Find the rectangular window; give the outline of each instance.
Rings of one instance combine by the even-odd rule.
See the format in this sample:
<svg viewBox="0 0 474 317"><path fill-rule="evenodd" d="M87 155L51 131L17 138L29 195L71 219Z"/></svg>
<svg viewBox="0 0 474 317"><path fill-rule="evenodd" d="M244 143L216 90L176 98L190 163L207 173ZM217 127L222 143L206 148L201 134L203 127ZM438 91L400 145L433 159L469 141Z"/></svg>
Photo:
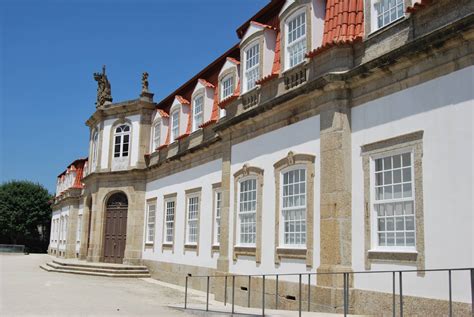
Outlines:
<svg viewBox="0 0 474 317"><path fill-rule="evenodd" d="M171 133L171 142L174 142L179 135L179 111L176 111L172 113L171 118L171 124L172 128Z"/></svg>
<svg viewBox="0 0 474 317"><path fill-rule="evenodd" d="M233 82L233 76L228 76L223 79L221 83L221 98L219 99L223 100L229 97L234 93Z"/></svg>
<svg viewBox="0 0 474 317"><path fill-rule="evenodd" d="M195 98L194 97L193 106L193 131L196 131L200 126L203 122L203 96L199 96Z"/></svg>
<svg viewBox="0 0 474 317"><path fill-rule="evenodd" d="M156 208L156 204L149 204L148 207L147 218L146 239L146 243L154 243L155 231Z"/></svg>
<svg viewBox="0 0 474 317"><path fill-rule="evenodd" d="M81 241L82 225L82 215L78 215L77 231L76 234L76 241L79 242Z"/></svg>
<svg viewBox="0 0 474 317"><path fill-rule="evenodd" d="M404 10L405 12L404 4L404 0L378 0L374 5L376 13L377 21L377 30L387 25L404 16Z"/></svg>
<svg viewBox="0 0 474 317"><path fill-rule="evenodd" d="M374 172L375 184L374 188L375 198L373 206L375 217L375 229L377 246L383 248L415 248L415 226L414 194L413 171L413 161L411 152L404 152L404 153L378 158L374 160Z"/></svg>
<svg viewBox="0 0 474 317"><path fill-rule="evenodd" d="M198 228L199 206L199 196L192 196L188 198L188 203L187 208L188 206L187 223L187 236L186 243L193 244L197 243L198 239Z"/></svg>
<svg viewBox="0 0 474 317"><path fill-rule="evenodd" d="M175 208L175 201L173 200L169 200L165 202L165 239L165 243L173 243L174 237L174 230Z"/></svg>
<svg viewBox="0 0 474 317"><path fill-rule="evenodd" d="M222 199L222 192L220 191L216 191L215 194L215 217L214 236L215 234L214 240L214 244L219 246L220 242L220 219L221 215Z"/></svg>
<svg viewBox="0 0 474 317"><path fill-rule="evenodd" d="M287 53L288 68L294 67L299 64L304 60L307 48L306 37L306 17L305 13L301 13L287 23Z"/></svg>
<svg viewBox="0 0 474 317"><path fill-rule="evenodd" d="M245 80L246 86L245 84L246 91L253 89L256 85L256 81L260 78L259 69L259 44L256 44L249 48L245 52L245 74L246 82Z"/></svg>
<svg viewBox="0 0 474 317"><path fill-rule="evenodd" d="M306 170L303 168L299 168L283 173L282 192L282 206L283 244L293 246L305 246L306 242L306 206L307 202L306 195Z"/></svg>
<svg viewBox="0 0 474 317"><path fill-rule="evenodd" d="M154 126L153 133L153 146L152 150L154 150L158 147L160 146L161 129L161 125L160 123L156 123Z"/></svg>
<svg viewBox="0 0 474 317"><path fill-rule="evenodd" d="M257 179L249 179L240 182L239 191L239 240L240 244L245 245L255 245L256 241L256 220L257 198Z"/></svg>

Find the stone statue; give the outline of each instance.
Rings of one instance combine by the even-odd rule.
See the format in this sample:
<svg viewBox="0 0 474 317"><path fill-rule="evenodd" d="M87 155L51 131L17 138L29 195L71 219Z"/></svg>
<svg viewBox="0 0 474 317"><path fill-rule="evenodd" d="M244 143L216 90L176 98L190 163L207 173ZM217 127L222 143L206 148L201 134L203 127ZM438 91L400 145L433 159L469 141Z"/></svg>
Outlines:
<svg viewBox="0 0 474 317"><path fill-rule="evenodd" d="M98 82L97 95L96 107L98 107L102 106L107 102L112 102L111 90L111 86L106 75L105 70L105 64L102 69L102 73L94 73L94 79Z"/></svg>
<svg viewBox="0 0 474 317"><path fill-rule="evenodd" d="M142 92L148 92L149 84L148 79L148 75L150 75L146 72L145 72L143 73L142 74Z"/></svg>

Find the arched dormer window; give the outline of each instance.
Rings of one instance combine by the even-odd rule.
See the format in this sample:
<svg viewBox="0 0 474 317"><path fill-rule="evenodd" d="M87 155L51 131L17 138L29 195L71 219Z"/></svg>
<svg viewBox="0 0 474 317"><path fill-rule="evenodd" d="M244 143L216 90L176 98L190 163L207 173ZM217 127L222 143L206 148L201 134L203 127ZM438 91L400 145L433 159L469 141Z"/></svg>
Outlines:
<svg viewBox="0 0 474 317"><path fill-rule="evenodd" d="M288 69L293 67L303 62L307 51L307 22L306 12L303 8L303 10L299 10L294 13L287 18L285 24L285 29L286 37L285 41L286 49L285 68Z"/></svg>
<svg viewBox="0 0 474 317"><path fill-rule="evenodd" d="M226 75L221 81L220 88L221 88L220 97L220 101L221 101L231 96L234 92L234 78L233 74L228 74L230 75Z"/></svg>
<svg viewBox="0 0 474 317"><path fill-rule="evenodd" d="M129 155L130 137L130 126L126 124L123 124L118 126L115 130L114 139L114 158L124 157L128 157Z"/></svg>
<svg viewBox="0 0 474 317"><path fill-rule="evenodd" d="M97 130L97 129L93 132L92 139L92 168L93 170L96 168L98 160L98 144L99 134Z"/></svg>
<svg viewBox="0 0 474 317"><path fill-rule="evenodd" d="M244 83L245 91L249 91L256 87L256 82L260 77L260 46L258 40L254 43L250 44L244 53Z"/></svg>
<svg viewBox="0 0 474 317"><path fill-rule="evenodd" d="M153 126L152 143L152 151L159 147L161 144L161 121L156 121Z"/></svg>
<svg viewBox="0 0 474 317"><path fill-rule="evenodd" d="M203 122L204 104L204 98L202 94L200 94L193 98L193 126L192 131L196 131Z"/></svg>
<svg viewBox="0 0 474 317"><path fill-rule="evenodd" d="M179 135L179 109L175 109L171 114L171 142L174 142Z"/></svg>

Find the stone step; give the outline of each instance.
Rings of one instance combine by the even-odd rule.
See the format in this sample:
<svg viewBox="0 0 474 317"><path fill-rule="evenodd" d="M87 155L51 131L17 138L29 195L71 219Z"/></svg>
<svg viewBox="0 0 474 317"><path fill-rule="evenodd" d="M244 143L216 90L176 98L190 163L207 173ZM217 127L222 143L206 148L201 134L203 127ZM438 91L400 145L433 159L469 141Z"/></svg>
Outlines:
<svg viewBox="0 0 474 317"><path fill-rule="evenodd" d="M53 262L59 265L68 266L82 267L93 268L112 269L131 270L147 270L149 269L145 266L139 265L126 265L120 264L98 263L91 263L75 261L71 261L54 259Z"/></svg>
<svg viewBox="0 0 474 317"><path fill-rule="evenodd" d="M148 272L144 273L132 271L129 271L125 273L116 273L100 272L77 270L72 270L67 267L63 267L59 266L58 268L53 268L55 267L48 265L52 263L45 264L41 265L40 264L40 268L46 271L51 272L65 273L74 274L84 275L97 276L114 277L121 278L141 278L150 277L150 274Z"/></svg>
<svg viewBox="0 0 474 317"><path fill-rule="evenodd" d="M149 273L147 268L127 269L116 268L114 269L105 268L97 266L98 267L91 267L71 265L61 265L54 262L55 261L45 264L55 269L64 269L73 271L92 272L103 273L126 274L147 274Z"/></svg>

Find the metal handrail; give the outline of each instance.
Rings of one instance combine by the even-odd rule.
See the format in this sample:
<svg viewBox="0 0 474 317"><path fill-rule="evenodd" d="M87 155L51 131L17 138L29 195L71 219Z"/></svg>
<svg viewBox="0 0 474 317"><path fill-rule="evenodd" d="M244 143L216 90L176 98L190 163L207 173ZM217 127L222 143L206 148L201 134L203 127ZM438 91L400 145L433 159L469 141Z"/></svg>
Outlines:
<svg viewBox="0 0 474 317"><path fill-rule="evenodd" d="M311 299L310 295L311 279L311 275L343 275L343 280L344 316L347 316L349 312L349 294L350 284L349 279L350 275L363 274L372 274L391 273L393 286L392 295L392 309L393 317L396 317L396 275L398 272L399 286L399 303L400 317L403 317L403 273L436 272L448 272L449 308L449 316L453 317L452 302L452 271L470 271L471 283L471 306L474 317L474 268L448 268L450 269L394 270L366 271L328 272L283 273L255 274L239 274L217 275L187 275L185 282L185 297L184 308L187 309L188 278L207 278L206 293L206 311L209 311L209 304L210 278L225 278L224 293L224 305L227 305L227 283L228 277L232 277L231 313L235 314L235 277L248 277L248 296L247 301L250 308L251 277L262 277L262 316L265 316L265 278L274 276L276 278L275 283L275 309L278 309L278 285L280 276L298 276L298 285L299 301L298 306L299 316L302 316L302 279L303 275L308 275L308 300L307 311L310 311Z"/></svg>

